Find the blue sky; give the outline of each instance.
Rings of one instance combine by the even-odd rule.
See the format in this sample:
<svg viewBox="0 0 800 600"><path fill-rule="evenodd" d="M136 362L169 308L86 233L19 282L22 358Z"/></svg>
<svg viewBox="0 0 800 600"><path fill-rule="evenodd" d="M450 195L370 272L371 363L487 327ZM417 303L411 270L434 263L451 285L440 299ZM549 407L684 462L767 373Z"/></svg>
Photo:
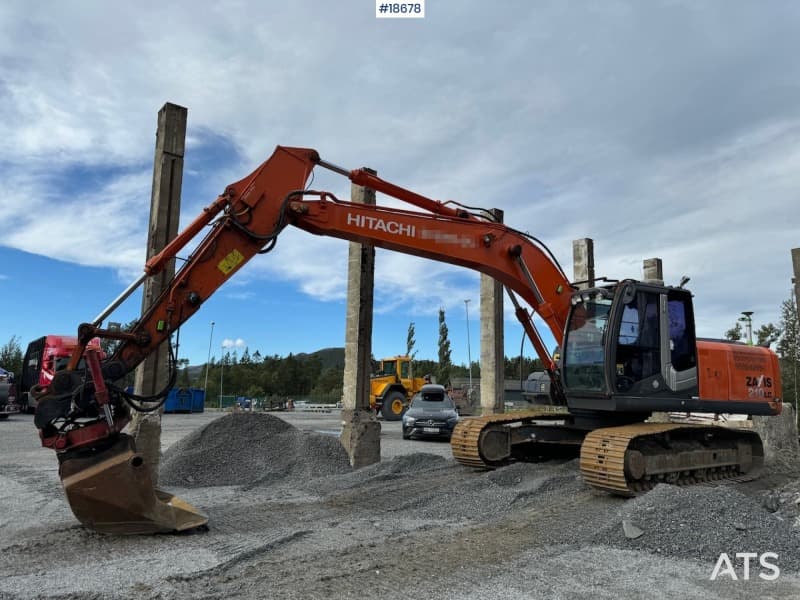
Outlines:
<svg viewBox="0 0 800 600"><path fill-rule="evenodd" d="M168 100L189 109L182 206L184 225L230 183L249 173L280 144L316 148L325 159L349 168L371 166L384 178L431 197L505 210L506 222L545 241L571 275L571 241L583 237L594 238L598 276L640 277L642 259L661 256L668 283L690 275L700 335L720 336L744 310L754 310L754 325L778 319L780 303L790 295L790 248L799 246L800 132L800 8L793 2L750 3L611 0L603 3L503 2L428 0L425 20L375 20L372 0L190 3L8 2L0 7L0 221L6 225L0 240L0 343L17 334L24 343L46 333L67 333L91 319L142 271L148 216L157 110ZM287 230L272 254L256 257L182 328L180 353L196 365L206 360L212 320L215 324L211 353L220 356L222 343L268 354L307 352L344 343L347 243ZM419 357L436 358L438 307L445 307L455 363L467 363L465 299L470 299L472 357L478 358L478 276L454 267L381 251L378 256L373 351L378 357L404 351L408 322L415 322ZM319 172L313 184L347 198L350 182ZM521 334L507 301L506 354L518 354ZM137 295L113 319L126 323L139 311Z"/></svg>

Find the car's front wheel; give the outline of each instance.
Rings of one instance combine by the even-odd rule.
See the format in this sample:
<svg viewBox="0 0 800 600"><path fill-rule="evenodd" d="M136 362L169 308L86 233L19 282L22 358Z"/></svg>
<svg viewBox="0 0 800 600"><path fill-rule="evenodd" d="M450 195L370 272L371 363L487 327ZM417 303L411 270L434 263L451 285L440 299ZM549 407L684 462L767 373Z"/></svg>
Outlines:
<svg viewBox="0 0 800 600"><path fill-rule="evenodd" d="M404 440L409 440L411 437L411 428L406 428L404 425L402 428L402 436Z"/></svg>

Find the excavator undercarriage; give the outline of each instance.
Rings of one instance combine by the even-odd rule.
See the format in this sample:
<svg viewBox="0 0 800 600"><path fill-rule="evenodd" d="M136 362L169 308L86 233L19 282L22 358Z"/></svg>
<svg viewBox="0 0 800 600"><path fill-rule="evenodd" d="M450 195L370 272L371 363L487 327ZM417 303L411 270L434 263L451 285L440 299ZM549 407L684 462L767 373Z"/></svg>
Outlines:
<svg viewBox="0 0 800 600"><path fill-rule="evenodd" d="M473 468L493 469L513 461L535 461L558 457L580 457L580 470L585 482L595 488L620 495L633 496L647 491L659 483L686 485L726 479L746 480L757 477L762 470L764 457L763 445L758 434L752 431L715 426L662 423L638 423L613 427L604 427L588 431L571 425L572 416L565 412L523 411L519 412L463 419L455 428L451 440L453 456L460 463Z"/></svg>

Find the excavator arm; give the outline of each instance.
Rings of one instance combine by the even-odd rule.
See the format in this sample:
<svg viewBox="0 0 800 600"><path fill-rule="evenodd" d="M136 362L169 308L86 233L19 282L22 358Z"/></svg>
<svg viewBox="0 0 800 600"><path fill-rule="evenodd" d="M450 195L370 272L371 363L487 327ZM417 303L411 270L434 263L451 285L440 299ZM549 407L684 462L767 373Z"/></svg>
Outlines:
<svg viewBox="0 0 800 600"><path fill-rule="evenodd" d="M257 254L270 252L282 230L291 225L317 235L332 236L470 268L490 275L505 286L515 305L517 315L557 386L556 368L533 323L532 313L519 302L517 295L543 319L557 341L561 344L572 289L560 266L545 247L534 238L492 220L490 212L475 212L459 205L435 201L385 181L365 169L349 171L322 160L314 149L280 147L248 177L232 184L160 253L146 263L143 275L89 323L79 326L79 342L66 369L58 372L49 386L32 391L39 400L35 422L44 446L58 451L61 475L73 511L84 524L101 532L128 533L180 530L204 524L205 516L180 499L153 488L149 472L131 439L121 432L133 410L149 410L141 402L159 399L135 397L114 384L170 338L220 286ZM115 332L102 328L104 320L148 277L159 273L207 227L211 227L163 292L129 332ZM304 189L314 167L325 167L358 183L411 204L419 210L406 210L344 202L329 193ZM114 354L104 361L85 347L95 337L117 339L121 342ZM78 369L83 357L89 370Z"/></svg>

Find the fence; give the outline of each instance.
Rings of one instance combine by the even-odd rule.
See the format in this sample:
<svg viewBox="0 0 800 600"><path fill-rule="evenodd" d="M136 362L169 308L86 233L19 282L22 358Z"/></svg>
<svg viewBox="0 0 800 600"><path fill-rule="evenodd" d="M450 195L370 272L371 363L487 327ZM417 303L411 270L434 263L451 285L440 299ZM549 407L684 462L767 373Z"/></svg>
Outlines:
<svg viewBox="0 0 800 600"><path fill-rule="evenodd" d="M319 411L336 409L341 400L341 394L323 394L315 395L290 397L282 396L269 396L249 398L241 396L228 395L207 398L206 407L224 410L231 410L236 406L249 408L251 401L257 410L285 410L290 399L296 410L314 410Z"/></svg>

